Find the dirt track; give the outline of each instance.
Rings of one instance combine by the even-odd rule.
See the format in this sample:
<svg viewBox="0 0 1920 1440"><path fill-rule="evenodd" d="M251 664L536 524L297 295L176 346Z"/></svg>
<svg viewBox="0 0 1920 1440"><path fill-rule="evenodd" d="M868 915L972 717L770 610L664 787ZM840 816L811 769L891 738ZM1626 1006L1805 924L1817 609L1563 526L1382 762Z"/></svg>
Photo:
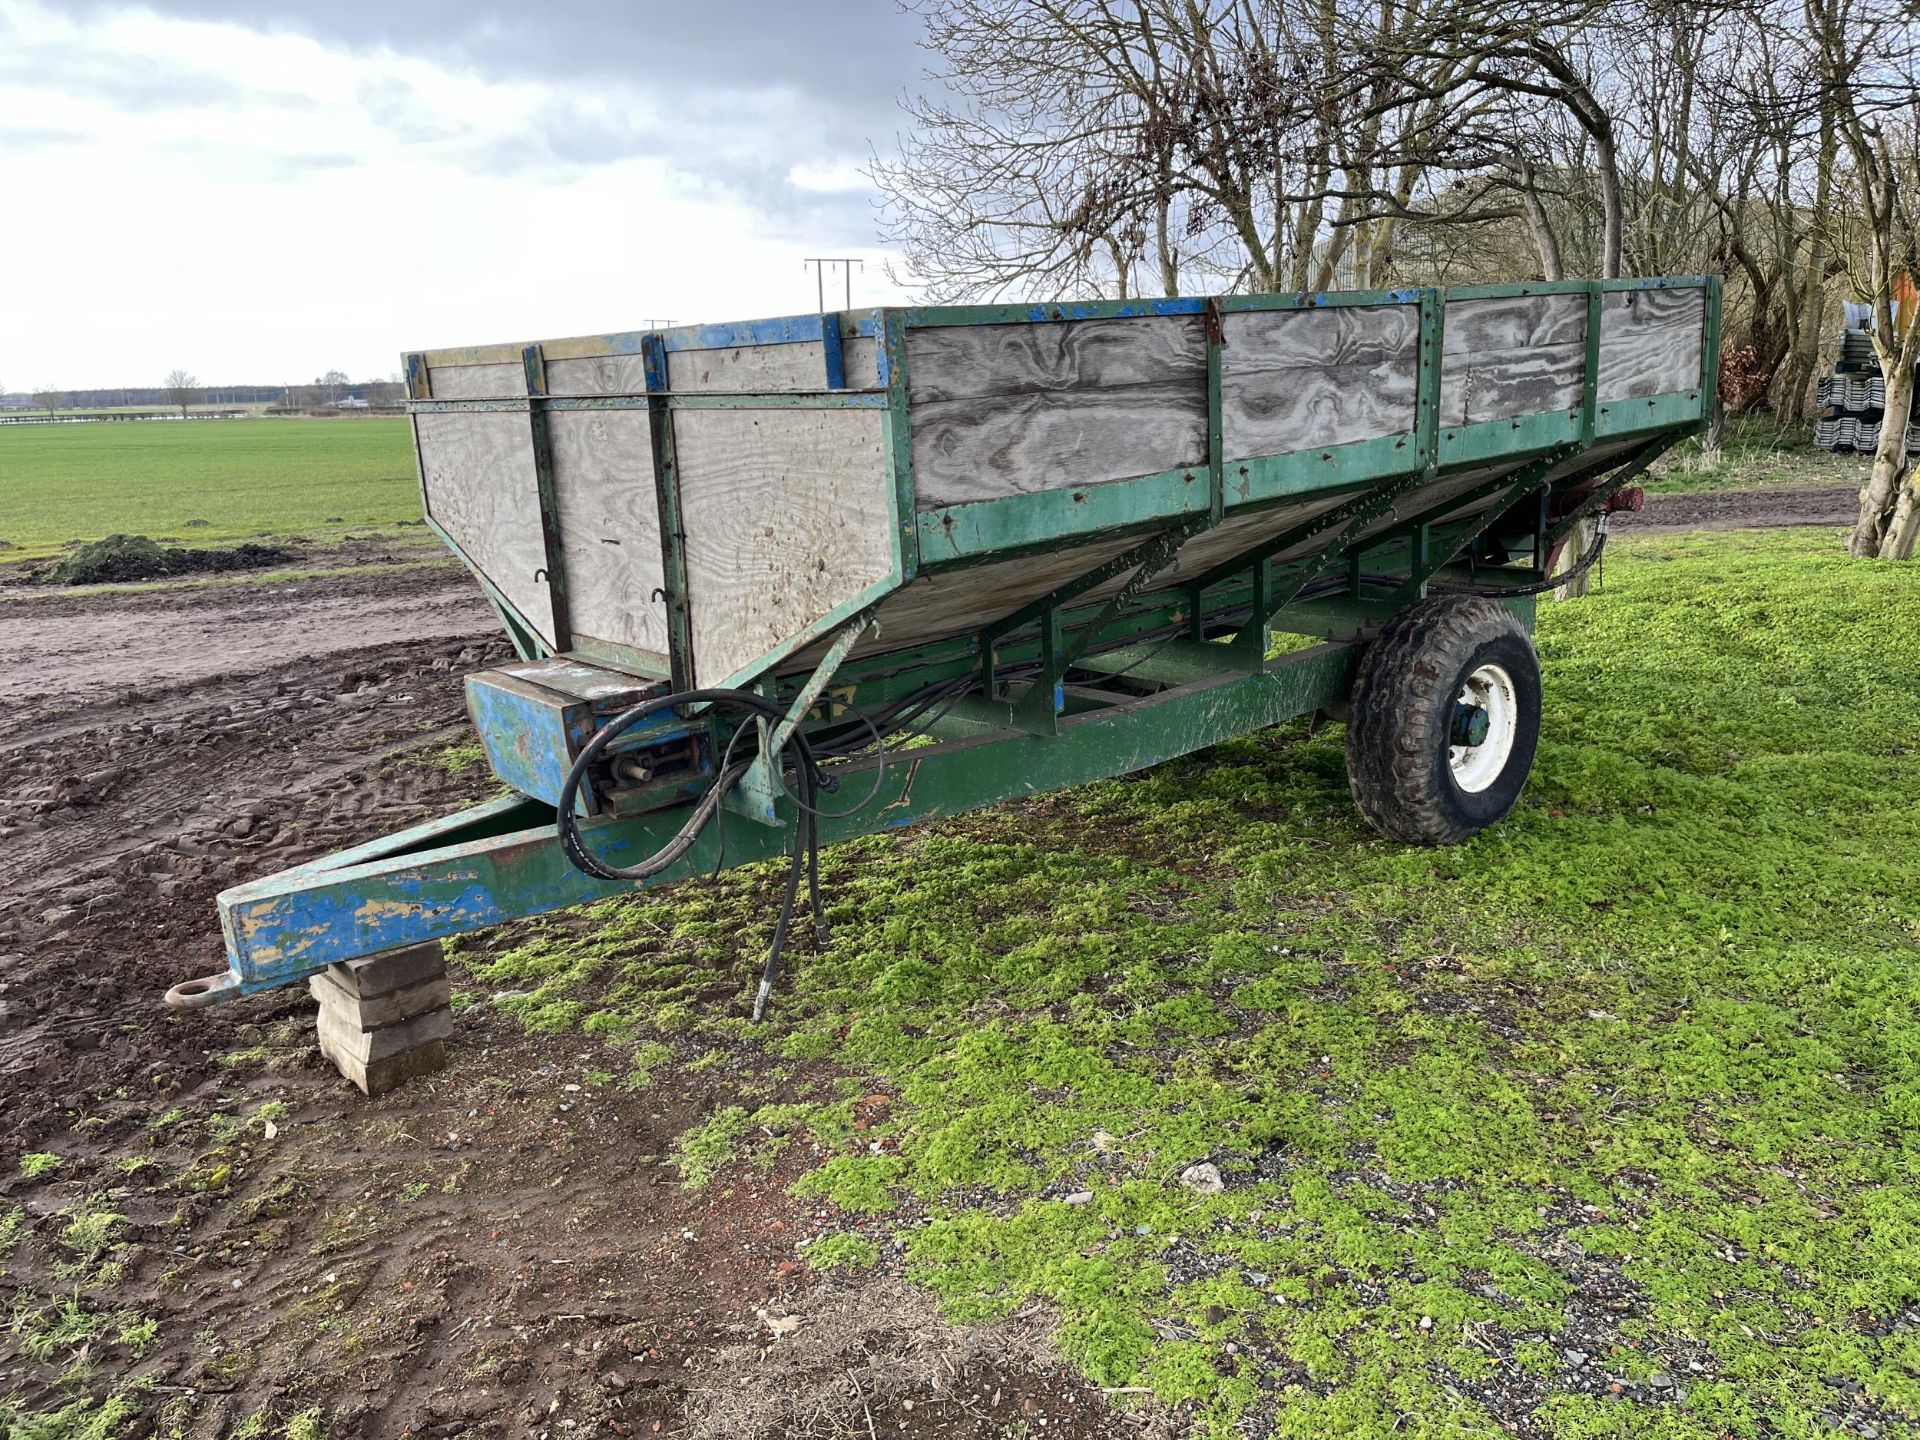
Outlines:
<svg viewBox="0 0 1920 1440"><path fill-rule="evenodd" d="M730 1097L725 1066L641 1093L582 1081L606 1057L580 1037L536 1038L483 1004L462 1013L452 1069L371 1105L344 1087L311 1046L312 1002L297 989L186 1017L157 1003L168 984L225 967L212 901L219 889L466 804L492 790L484 772L445 764L443 750L466 737L460 677L508 653L465 574L446 566L397 566L370 575L0 600L0 630L11 658L0 691L0 1216L21 1205L30 1223L0 1287L0 1305L71 1292L61 1217L92 1199L126 1216L124 1271L88 1303L157 1319L158 1340L141 1358L101 1342L95 1394L136 1375L156 1383L134 1434L220 1435L260 1408L325 1407L333 1440L400 1435L896 1434L926 1436L1141 1433L1057 1364L1033 1328L953 1331L923 1296L888 1281L818 1281L795 1258L794 1244L832 1219L785 1194L804 1149L728 1190L685 1192L665 1158L676 1135ZM1851 489L1654 497L1635 528L1847 522ZM0 1331L0 1395L50 1407L60 1364L31 1360L17 1338ZM756 1312L792 1309L811 1324L776 1347ZM14 1158L33 1151L61 1157L53 1178L29 1183ZM270 1101L288 1106L270 1134L254 1112Z"/></svg>
<svg viewBox="0 0 1920 1440"><path fill-rule="evenodd" d="M1737 528L1852 525L1858 510L1858 490L1854 485L1809 487L1782 486L1766 489L1709 491L1649 496L1644 510L1615 516L1621 531L1668 532L1691 530L1725 530Z"/></svg>

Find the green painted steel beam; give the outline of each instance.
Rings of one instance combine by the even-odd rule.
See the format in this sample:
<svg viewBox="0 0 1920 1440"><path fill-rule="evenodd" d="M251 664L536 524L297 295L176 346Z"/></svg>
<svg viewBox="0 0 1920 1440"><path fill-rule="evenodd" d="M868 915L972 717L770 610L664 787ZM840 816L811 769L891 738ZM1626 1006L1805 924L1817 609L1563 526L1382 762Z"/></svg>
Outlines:
<svg viewBox="0 0 1920 1440"><path fill-rule="evenodd" d="M649 402L648 416L664 582L661 594L648 599L663 604L667 628L669 677L675 691L693 688L695 671L687 555L687 541L682 510L673 417L666 400L670 382L666 352L657 333L642 336L643 364Z"/></svg>
<svg viewBox="0 0 1920 1440"><path fill-rule="evenodd" d="M556 651L563 653L571 647L573 637L566 557L555 490L554 467L545 401L547 386L544 356L538 343L524 347L521 359L526 390L531 452L544 558L543 574L546 583Z"/></svg>
<svg viewBox="0 0 1920 1440"><path fill-rule="evenodd" d="M548 807L526 801L490 804L308 867L227 890L218 898L236 994L295 983L327 965L624 893L640 887L596 880L575 869L560 850ZM821 821L822 841L834 841L959 813L1010 799L1133 772L1339 702L1349 690L1355 651L1345 645L1323 645L1272 662L1257 676L1219 675L1090 713L1061 717L1057 735L1043 738L1005 732L902 752L888 759L874 803L854 815ZM717 864L740 865L785 854L792 838L783 828L730 827L722 856L718 826L709 826L682 859L646 883L647 888L708 872ZM678 808L582 827L584 843L611 864L629 864L659 848L678 830L686 812ZM842 795L863 795L879 766L869 759L840 769ZM791 801L782 801L783 819L794 823Z"/></svg>

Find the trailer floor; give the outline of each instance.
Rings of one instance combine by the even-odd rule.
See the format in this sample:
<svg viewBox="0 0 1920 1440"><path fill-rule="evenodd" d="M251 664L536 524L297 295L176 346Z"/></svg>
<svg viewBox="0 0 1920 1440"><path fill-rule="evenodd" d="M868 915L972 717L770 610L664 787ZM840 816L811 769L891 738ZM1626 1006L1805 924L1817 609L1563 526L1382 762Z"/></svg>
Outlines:
<svg viewBox="0 0 1920 1440"><path fill-rule="evenodd" d="M320 1405L332 1436L682 1434L696 1411L737 1437L780 1425L804 1434L887 1433L970 1436L1047 1418L1047 1435L1106 1434L1099 1392L1061 1373L1035 1323L966 1331L943 1324L926 1295L891 1282L823 1283L793 1257L817 1217L784 1192L802 1158L743 1183L691 1193L665 1159L676 1137L725 1101L729 1077L713 1071L640 1093L588 1081L579 1039L529 1037L510 1017L467 1010L449 1071L370 1105L319 1060L304 988L182 1018L157 1003L166 984L221 965L212 898L220 888L485 797L492 785L464 743L460 676L506 654L463 571L425 566L304 579L0 600L11 661L0 696L0 1340L0 1432L9 1396L28 1415L127 1391L142 1434L222 1436L265 1408L280 1422ZM83 1257L61 1238L76 1213L120 1244ZM805 1322L776 1340L757 1312ZM57 1156L49 1174L23 1174L25 1155ZM800 1398L803 1414L783 1414L776 1393Z"/></svg>

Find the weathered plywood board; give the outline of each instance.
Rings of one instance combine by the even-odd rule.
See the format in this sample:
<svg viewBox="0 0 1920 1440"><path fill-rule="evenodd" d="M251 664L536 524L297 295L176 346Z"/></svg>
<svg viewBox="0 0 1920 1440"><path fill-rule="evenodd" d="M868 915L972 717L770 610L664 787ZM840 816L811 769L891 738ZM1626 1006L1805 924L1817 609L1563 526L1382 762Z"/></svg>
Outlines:
<svg viewBox="0 0 1920 1440"><path fill-rule="evenodd" d="M529 418L526 414L509 412L442 412L416 414L414 421L420 454L427 512L468 559L546 641L553 641L552 613L546 580L534 578L546 565Z"/></svg>
<svg viewBox="0 0 1920 1440"><path fill-rule="evenodd" d="M1583 398L1588 296L1576 293L1449 301L1445 308L1439 425L1445 428L1579 408Z"/></svg>
<svg viewBox="0 0 1920 1440"><path fill-rule="evenodd" d="M1700 287L1608 291L1603 298L1597 399L1602 403L1698 389L1702 376L1706 291Z"/></svg>
<svg viewBox="0 0 1920 1440"><path fill-rule="evenodd" d="M667 358L669 386L676 391L733 393L811 391L826 389L825 349L822 341L802 341L785 343L737 346L718 349L669 351ZM872 389L877 387L877 344L871 337L855 337L842 340L842 366L845 389Z"/></svg>
<svg viewBox="0 0 1920 1440"><path fill-rule="evenodd" d="M1172 316L918 328L906 336L909 400L914 404L1039 392L1098 390L1183 379L1205 385L1205 333L1199 318Z"/></svg>
<svg viewBox="0 0 1920 1440"><path fill-rule="evenodd" d="M1338 307L1232 313L1222 317L1221 389L1223 458L1230 460L1307 451L1413 430L1418 372L1419 312L1415 305Z"/></svg>
<svg viewBox="0 0 1920 1440"><path fill-rule="evenodd" d="M569 617L574 634L631 647L664 661L668 647L665 608L655 596L665 583L647 412L633 411L553 411L547 419L556 508L562 545Z"/></svg>
<svg viewBox="0 0 1920 1440"><path fill-rule="evenodd" d="M491 363L483 364L433 367L429 374L429 384L434 399L496 399L523 396L527 393L524 367L520 364Z"/></svg>
<svg viewBox="0 0 1920 1440"><path fill-rule="evenodd" d="M644 356L636 353L585 358L548 360L545 367L548 394L554 396L638 396L646 393Z"/></svg>
<svg viewBox="0 0 1920 1440"><path fill-rule="evenodd" d="M895 574L893 525L879 411L841 410L685 410L675 413L674 430L684 522L696 676L701 684L717 684L863 591Z"/></svg>
<svg viewBox="0 0 1920 1440"><path fill-rule="evenodd" d="M927 509L1160 473L1206 463L1206 365L1204 332L1199 317L1142 317L1138 318L915 329L906 334L907 370L918 508Z"/></svg>

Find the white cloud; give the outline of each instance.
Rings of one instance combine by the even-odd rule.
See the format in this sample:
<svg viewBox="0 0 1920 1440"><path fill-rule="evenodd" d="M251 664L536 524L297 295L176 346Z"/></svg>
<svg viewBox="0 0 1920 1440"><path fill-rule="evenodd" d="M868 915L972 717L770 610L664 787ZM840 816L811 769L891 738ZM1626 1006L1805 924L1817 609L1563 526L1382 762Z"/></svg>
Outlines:
<svg viewBox="0 0 1920 1440"><path fill-rule="evenodd" d="M392 52L349 53L303 37L120 11L85 24L24 0L0 0L0 258L0 381L9 387L150 384L180 365L209 383L298 381L335 366L363 376L390 373L404 348L607 331L663 316L684 322L786 313L810 308L813 286L799 259L819 252L868 254L855 303L896 300L883 281L853 155L793 164L769 159L815 149L805 100L776 88L707 97L710 103L667 106L638 90L600 85L583 95L558 82L495 79Z"/></svg>
<svg viewBox="0 0 1920 1440"><path fill-rule="evenodd" d="M843 160L828 164L803 163L792 168L788 175L789 182L800 190L812 193L870 192L873 186L863 171L863 161Z"/></svg>

